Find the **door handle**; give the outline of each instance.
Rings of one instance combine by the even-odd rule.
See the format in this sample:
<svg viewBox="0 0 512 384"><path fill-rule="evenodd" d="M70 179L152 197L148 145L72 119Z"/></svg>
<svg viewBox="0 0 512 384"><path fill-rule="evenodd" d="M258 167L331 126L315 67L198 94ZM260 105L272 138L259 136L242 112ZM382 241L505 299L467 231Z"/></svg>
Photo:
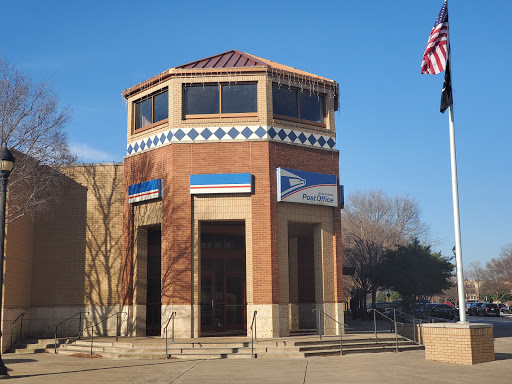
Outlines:
<svg viewBox="0 0 512 384"><path fill-rule="evenodd" d="M213 309L214 305L214 301L212 298L211 302L211 306Z"/></svg>

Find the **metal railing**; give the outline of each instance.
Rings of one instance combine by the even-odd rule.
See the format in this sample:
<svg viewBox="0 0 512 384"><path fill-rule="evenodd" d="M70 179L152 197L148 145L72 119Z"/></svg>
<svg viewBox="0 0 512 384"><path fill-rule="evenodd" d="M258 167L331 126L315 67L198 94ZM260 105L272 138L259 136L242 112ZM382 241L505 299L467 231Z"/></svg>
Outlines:
<svg viewBox="0 0 512 384"><path fill-rule="evenodd" d="M418 344L423 345L422 340L422 335L416 335L417 327L417 325L421 326L419 327L421 333L423 323L429 323L428 319L427 321L417 318L400 310L394 309L395 313L395 317L397 312L398 313L400 317L404 319L412 322L413 326L413 341ZM403 326L405 324L403 323L399 323Z"/></svg>
<svg viewBox="0 0 512 384"><path fill-rule="evenodd" d="M317 314L317 331L321 341L322 339L321 324L323 324L323 322L321 322L321 316L327 317L333 321L338 324L339 329L340 343L340 356L344 355L343 354L343 344L342 346L343 338L343 330L342 326L347 327L347 325L338 321L329 315L325 313L322 309L312 309L312 312L316 312Z"/></svg>
<svg viewBox="0 0 512 384"><path fill-rule="evenodd" d="M91 326L87 327L87 329L91 328L91 338L90 355L93 355L93 347L94 331L94 327L103 322L114 316L116 316L116 342L118 341L119 331L119 315L122 314L128 314L125 312L120 311L120 312L115 313L103 319Z"/></svg>
<svg viewBox="0 0 512 384"><path fill-rule="evenodd" d="M376 317L377 313L383 318L388 320L392 322L394 330L395 335L396 347L396 352L398 352L398 339L397 326L396 315L396 311L393 307L394 314L394 318L392 319L383 313L379 311L376 309L370 308L369 311L373 311L374 323L374 329L375 339L377 339L377 328Z"/></svg>
<svg viewBox="0 0 512 384"><path fill-rule="evenodd" d="M172 320L171 327L171 341L174 345L174 321L176 314L176 312L172 312L172 313L167 322L165 328L164 326L165 338L165 359L168 359L168 326L170 321Z"/></svg>
<svg viewBox="0 0 512 384"><path fill-rule="evenodd" d="M253 358L255 357L254 352L254 342L257 342L257 320L256 322L257 315L257 311L254 311L253 314L252 322L250 327L251 331L251 357Z"/></svg>
<svg viewBox="0 0 512 384"><path fill-rule="evenodd" d="M57 337L58 327L64 323L76 317L77 316L79 316L78 335L77 339L80 340L82 327L81 328L82 318L82 314L89 314L89 312L82 311L75 314L61 322L55 325L54 324L55 329L54 334L54 353L57 354Z"/></svg>
<svg viewBox="0 0 512 384"><path fill-rule="evenodd" d="M12 347L13 343L14 326L21 317L20 323L19 334L19 340L21 340L22 336L22 331L23 319L25 314L23 311L13 322L8 325L11 327L10 345L10 349Z"/></svg>

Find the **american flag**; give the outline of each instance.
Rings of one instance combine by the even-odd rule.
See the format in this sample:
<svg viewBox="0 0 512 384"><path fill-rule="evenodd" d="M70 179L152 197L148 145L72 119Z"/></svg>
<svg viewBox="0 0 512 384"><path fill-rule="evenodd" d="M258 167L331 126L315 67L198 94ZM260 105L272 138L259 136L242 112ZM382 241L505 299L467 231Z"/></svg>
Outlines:
<svg viewBox="0 0 512 384"><path fill-rule="evenodd" d="M448 57L448 51L449 47L448 40L448 12L447 1L445 0L444 4L437 18L433 28L430 34L426 49L423 58L421 69L421 74L437 74L445 70Z"/></svg>

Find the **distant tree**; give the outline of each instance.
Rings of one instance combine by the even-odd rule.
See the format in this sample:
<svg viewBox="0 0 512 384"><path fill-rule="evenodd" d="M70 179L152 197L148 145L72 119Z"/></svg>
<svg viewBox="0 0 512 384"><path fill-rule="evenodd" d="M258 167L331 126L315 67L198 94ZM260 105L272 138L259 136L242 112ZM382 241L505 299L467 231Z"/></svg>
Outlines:
<svg viewBox="0 0 512 384"><path fill-rule="evenodd" d="M396 249L386 251L381 262L374 269L375 277L379 285L387 287L397 292L402 296L404 309L408 310L410 304L411 304L441 293L452 286L451 277L452 279L454 266L448 258L444 257L439 253L432 253L430 246L421 245L419 241L415 238L410 244L398 246Z"/></svg>
<svg viewBox="0 0 512 384"><path fill-rule="evenodd" d="M378 303L387 302L387 290L386 292L382 291L377 292L376 301ZM390 302L402 300L402 298L400 294L397 292L395 291L391 291L389 292L390 296L389 300Z"/></svg>
<svg viewBox="0 0 512 384"><path fill-rule="evenodd" d="M482 267L480 261L469 263L466 275L469 280L471 280L478 289L479 299L490 301L506 301L512 292L512 243L502 247L499 257L493 258Z"/></svg>
<svg viewBox="0 0 512 384"><path fill-rule="evenodd" d="M482 285L487 278L487 272L482 266L480 261L474 261L469 263L467 268L464 273L465 277L472 283L468 285L468 288L477 292L473 292L478 296L478 300L480 300L480 297Z"/></svg>
<svg viewBox="0 0 512 384"><path fill-rule="evenodd" d="M502 247L500 255L498 258L492 258L490 262L486 263L486 268L491 271L494 276L507 282L512 283L512 243L510 243L503 247Z"/></svg>
<svg viewBox="0 0 512 384"><path fill-rule="evenodd" d="M8 219L12 220L21 215L44 210L48 207L48 202L53 199L58 192L61 178L58 173L58 167L69 164L75 161L75 157L70 151L65 126L70 119L70 114L67 108L60 108L57 96L48 82L35 83L27 76L17 71L15 67L0 58L0 145L12 151L16 159L15 167L9 181L9 189L17 192L8 194Z"/></svg>
<svg viewBox="0 0 512 384"><path fill-rule="evenodd" d="M426 236L429 228L420 220L420 209L418 203L413 198L398 196L390 196L380 190L360 191L350 195L342 213L343 246L344 264L355 267L355 273L353 277L355 287L364 294L365 302L367 293L372 293L372 302L375 307L376 295L379 286L373 274L374 267L381 261L385 251L394 249L398 246L407 244L415 238L420 238Z"/></svg>

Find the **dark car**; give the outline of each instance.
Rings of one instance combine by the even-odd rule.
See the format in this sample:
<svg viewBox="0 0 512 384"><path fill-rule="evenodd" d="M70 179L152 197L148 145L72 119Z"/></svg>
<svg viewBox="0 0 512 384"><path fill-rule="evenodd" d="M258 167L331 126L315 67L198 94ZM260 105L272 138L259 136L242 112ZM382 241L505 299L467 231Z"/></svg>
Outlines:
<svg viewBox="0 0 512 384"><path fill-rule="evenodd" d="M473 316L477 316L479 315L478 310L481 306L484 303L480 302L473 302L469 308L468 311L468 315Z"/></svg>
<svg viewBox="0 0 512 384"><path fill-rule="evenodd" d="M458 320L458 312L453 306L446 304L442 304L430 303L425 305L425 315L430 319L434 318L446 320Z"/></svg>
<svg viewBox="0 0 512 384"><path fill-rule="evenodd" d="M494 316L499 317L500 315L500 309L498 305L493 303L483 303L478 310L478 314L481 316Z"/></svg>
<svg viewBox="0 0 512 384"><path fill-rule="evenodd" d="M499 304L498 305L500 309L500 312L504 314L510 313L508 307L504 304L501 303Z"/></svg>

